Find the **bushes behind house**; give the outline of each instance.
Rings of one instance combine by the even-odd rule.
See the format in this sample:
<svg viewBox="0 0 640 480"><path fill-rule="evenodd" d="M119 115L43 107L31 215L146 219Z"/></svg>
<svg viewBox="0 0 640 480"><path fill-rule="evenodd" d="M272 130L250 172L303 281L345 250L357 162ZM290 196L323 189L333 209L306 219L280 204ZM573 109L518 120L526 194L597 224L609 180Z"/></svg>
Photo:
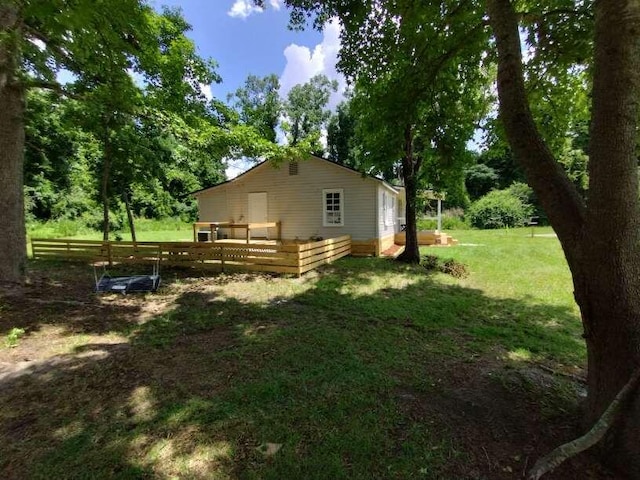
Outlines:
<svg viewBox="0 0 640 480"><path fill-rule="evenodd" d="M465 221L464 210L460 208L454 208L450 209L447 209L442 212L442 230L464 230L470 228L469 224ZM437 229L437 219L432 217L436 215L433 211L430 218L422 218L417 221L417 230L433 230Z"/></svg>
<svg viewBox="0 0 640 480"><path fill-rule="evenodd" d="M532 214L533 209L531 205L524 202L522 192L515 192L510 189L504 190L495 190L482 197L472 204L467 213L467 217L470 223L473 227L485 229L491 229L523 226Z"/></svg>

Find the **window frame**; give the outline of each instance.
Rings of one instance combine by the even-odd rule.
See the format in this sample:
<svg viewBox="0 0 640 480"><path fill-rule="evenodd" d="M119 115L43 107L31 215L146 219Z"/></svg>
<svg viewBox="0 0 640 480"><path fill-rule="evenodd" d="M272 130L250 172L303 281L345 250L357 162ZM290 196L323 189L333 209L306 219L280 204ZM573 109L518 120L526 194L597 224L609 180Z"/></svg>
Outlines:
<svg viewBox="0 0 640 480"><path fill-rule="evenodd" d="M331 189L322 189L322 205L323 227L343 227L345 223L344 200L344 189L340 188L335 188ZM329 212L327 208L327 195L336 193L340 194L339 195L338 211L340 214L340 223L329 222L328 216ZM332 210L331 213L332 213L336 210Z"/></svg>

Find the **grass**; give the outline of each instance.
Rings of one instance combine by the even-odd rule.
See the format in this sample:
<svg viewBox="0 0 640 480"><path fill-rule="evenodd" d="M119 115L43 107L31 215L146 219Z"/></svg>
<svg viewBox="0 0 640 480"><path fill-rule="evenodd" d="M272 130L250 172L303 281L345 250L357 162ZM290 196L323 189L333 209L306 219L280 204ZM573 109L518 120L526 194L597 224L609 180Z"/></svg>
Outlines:
<svg viewBox="0 0 640 480"><path fill-rule="evenodd" d="M0 432L0 473L3 478L207 478L232 479L511 478L525 466L525 456L543 453L575 430L578 396L575 384L536 369L538 363L579 373L586 357L578 315L571 294L571 279L556 238L530 236L530 230L517 229L506 231L455 231L460 247L426 249L422 252L466 263L471 274L463 280L382 259L348 258L299 279L245 274L200 277L176 271L163 271L164 288L156 295L93 297L87 267L32 262L34 297L45 284L49 300L87 302L86 306L74 304L34 304L26 300L3 300L0 334L6 335L12 327L26 330L16 347L0 349L0 365L17 364L27 358L36 363L28 376L0 378ZM263 454L265 443L282 445L274 455Z"/></svg>
<svg viewBox="0 0 640 480"><path fill-rule="evenodd" d="M182 240L191 241L193 237L192 224L176 219L136 219L136 232L138 241L178 241ZM87 227L78 220L60 220L43 223L35 222L28 225L27 230L28 238L73 238L85 240L102 240L102 232ZM110 236L114 239L118 236L125 240L132 240L127 226L124 230L112 231Z"/></svg>

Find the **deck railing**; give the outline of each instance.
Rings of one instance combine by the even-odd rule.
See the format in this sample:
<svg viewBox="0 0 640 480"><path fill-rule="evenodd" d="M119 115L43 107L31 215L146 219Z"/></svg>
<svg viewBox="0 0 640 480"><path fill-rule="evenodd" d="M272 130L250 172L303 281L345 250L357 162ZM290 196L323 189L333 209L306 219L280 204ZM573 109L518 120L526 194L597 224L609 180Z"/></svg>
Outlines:
<svg viewBox="0 0 640 480"><path fill-rule="evenodd" d="M240 244L236 242L112 242L81 240L51 239L31 239L33 258L90 262L125 263L145 263L157 261L162 265L207 269L215 271L246 270L286 273L300 275L319 266L350 254L351 250L351 236L344 236L320 241L305 243L284 242L279 244Z"/></svg>

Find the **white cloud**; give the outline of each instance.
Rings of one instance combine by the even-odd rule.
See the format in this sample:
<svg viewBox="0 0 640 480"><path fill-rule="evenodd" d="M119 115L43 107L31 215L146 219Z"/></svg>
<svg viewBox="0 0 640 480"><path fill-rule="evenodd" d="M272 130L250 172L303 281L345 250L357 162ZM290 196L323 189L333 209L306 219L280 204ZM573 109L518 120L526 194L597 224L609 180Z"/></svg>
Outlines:
<svg viewBox="0 0 640 480"><path fill-rule="evenodd" d="M202 94L204 95L207 100L207 101L211 101L213 98L212 90L211 89L211 85L201 84L199 84L201 89Z"/></svg>
<svg viewBox="0 0 640 480"><path fill-rule="evenodd" d="M236 0L229 11L227 13L230 17L245 19L249 16L254 13L260 13L264 10L262 8L255 5L252 0ZM278 3L278 0L270 0L272 5L275 3ZM275 9L279 8L279 6L277 7L274 6Z"/></svg>
<svg viewBox="0 0 640 480"><path fill-rule="evenodd" d="M309 47L291 44L285 48L284 52L287 62L284 70L280 78L280 95L285 97L291 88L297 84L305 83L314 76L320 74L326 75L329 79L338 81L338 91L330 97L329 108L333 109L344 98L344 94L347 84L344 76L335 69L340 49L340 38L341 26L337 20L333 20L324 27L322 42L311 49Z"/></svg>
<svg viewBox="0 0 640 480"><path fill-rule="evenodd" d="M282 0L270 0L270 6L276 10L280 10L280 9L282 5Z"/></svg>

